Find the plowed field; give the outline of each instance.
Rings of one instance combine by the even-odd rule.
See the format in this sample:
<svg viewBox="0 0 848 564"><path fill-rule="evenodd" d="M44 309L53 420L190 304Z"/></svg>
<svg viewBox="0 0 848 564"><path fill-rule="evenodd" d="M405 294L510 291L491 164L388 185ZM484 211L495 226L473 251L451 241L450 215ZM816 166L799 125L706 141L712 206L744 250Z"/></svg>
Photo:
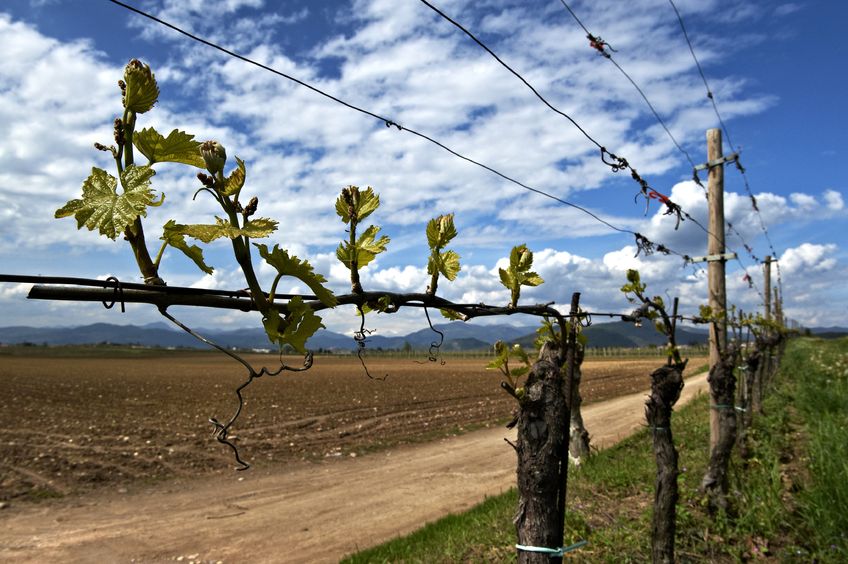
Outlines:
<svg viewBox="0 0 848 564"><path fill-rule="evenodd" d="M200 353L148 353L139 358L105 358L0 356L0 500L22 502L108 488L120 491L138 489L155 480L233 471L232 452L212 439L209 417L227 420L237 406L234 390L246 378L242 367L219 355ZM511 417L514 401L500 390L498 373L484 370L485 359L448 359L445 365L407 360L371 358L368 365L372 375L388 375L385 381L369 380L356 358L319 357L310 371L260 378L245 390L246 406L232 433L243 458L258 468L272 468L293 461L349 457L399 444L441 438L471 429L501 424ZM581 391L587 404L647 389L648 375L662 360L586 360ZM273 364L274 356L250 356L252 362ZM691 359L693 369L705 363L703 358Z"/></svg>

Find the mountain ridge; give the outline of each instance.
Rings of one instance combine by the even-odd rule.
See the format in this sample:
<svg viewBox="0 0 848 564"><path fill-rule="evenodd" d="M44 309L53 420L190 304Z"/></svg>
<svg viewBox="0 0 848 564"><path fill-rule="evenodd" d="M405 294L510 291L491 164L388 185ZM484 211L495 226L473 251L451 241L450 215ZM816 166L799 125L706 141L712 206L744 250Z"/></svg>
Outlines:
<svg viewBox="0 0 848 564"><path fill-rule="evenodd" d="M0 344L30 344L51 346L113 344L168 348L207 348L207 346L190 335L160 322L140 326L99 323L69 327L54 327L40 328L24 326L0 327ZM397 350L408 348L425 351L434 343L442 342L443 351L486 350L498 339L531 347L535 336L535 326L491 325L477 325L460 322L452 322L416 331L400 336L383 336L376 332L367 337L367 346L372 349ZM662 345L666 340L651 327L636 327L629 322L596 323L584 330L591 347L638 347ZM200 334L224 346L242 349L273 349L260 327L230 330L198 329ZM311 350L354 350L357 345L352 336L321 329L306 343ZM682 344L706 342L706 332L680 327L677 340Z"/></svg>

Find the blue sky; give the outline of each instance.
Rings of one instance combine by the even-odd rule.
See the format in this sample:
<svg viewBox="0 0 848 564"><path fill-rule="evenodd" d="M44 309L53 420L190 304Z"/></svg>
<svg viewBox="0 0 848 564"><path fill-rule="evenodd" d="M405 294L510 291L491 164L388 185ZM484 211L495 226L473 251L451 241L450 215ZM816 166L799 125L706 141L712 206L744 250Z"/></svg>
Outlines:
<svg viewBox="0 0 848 564"><path fill-rule="evenodd" d="M496 274L514 244L526 243L536 254L536 268L547 283L524 293L525 300L568 304L571 293L578 290L587 309L622 311L629 307L619 291L627 268L638 268L655 293L680 296L685 312L706 301L705 275L673 256L636 257L633 236L617 233L581 213L525 191L412 136L343 107L269 73L195 43L104 0L6 0L0 10L0 225L0 272L140 279L127 243L76 230L73 219L55 220L53 211L76 196L92 165L110 169L108 160L91 145L110 142L112 121L122 111L116 83L129 57L151 64L162 90L156 109L139 117L139 126L186 130L201 139L216 139L247 162L246 194L260 197L260 214L281 220L281 229L270 240L311 261L337 292L347 292L347 273L333 253L344 232L332 205L345 185L373 186L384 202L373 218L392 239L388 252L362 271L366 290L423 291L427 284L425 223L436 214L455 212L459 235L454 246L462 257L463 270L456 282L440 284L443 296L459 301L508 302ZM518 80L455 28L417 0L293 1L247 0L134 0L131 4L440 141L527 184L583 206L608 221L689 255L706 254L706 234L689 221L679 228L653 204L647 213L633 180L602 165L597 150L573 125L544 107ZM848 48L839 24L848 20L848 4L832 1L777 1L678 0L678 5L743 164L780 261L787 314L808 325L845 325L848 302L845 236L846 79L843 70ZM626 157L652 185L706 225L704 192L691 181L691 165L675 148L632 86L589 46L584 33L557 0L487 1L445 0L435 4L477 34L549 99L613 152ZM635 78L684 148L700 163L706 160L705 130L718 124L668 0L594 0L569 3L587 27L613 45L617 62ZM99 305L27 302L25 285L0 284L0 324L69 325L100 321L140 324L158 320L153 307L132 304L124 316ZM159 166L153 187L167 195L165 206L151 210L145 224L152 253L164 222L211 223L215 209L209 200L190 198L199 185L187 166ZM207 277L176 251L167 252L160 272L169 284L233 289L245 286L226 244L219 242L205 252L216 273ZM736 169L726 169L725 213L760 259L771 252ZM258 323L251 314L179 310L179 315L196 326L237 327ZM740 263L728 263L728 300L751 312L762 300L744 281ZM371 322L383 335L421 328L420 311L379 317ZM357 324L352 310L340 310L324 317L329 329L348 332ZM734 234L727 240L762 289L761 271ZM272 272L259 268L267 284Z"/></svg>

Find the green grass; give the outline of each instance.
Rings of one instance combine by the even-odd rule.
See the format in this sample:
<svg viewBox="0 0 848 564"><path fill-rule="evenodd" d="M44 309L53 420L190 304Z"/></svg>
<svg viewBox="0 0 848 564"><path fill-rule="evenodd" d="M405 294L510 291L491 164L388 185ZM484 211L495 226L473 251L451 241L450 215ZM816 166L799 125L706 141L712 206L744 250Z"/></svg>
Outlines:
<svg viewBox="0 0 848 564"><path fill-rule="evenodd" d="M797 393L796 406L806 424L804 431L808 437L808 454L809 483L800 496L800 512L808 525L810 535L815 539L816 557L835 555L843 562L848 561L848 338L835 340L803 340L785 356L783 367L785 371L794 375L792 387Z"/></svg>
<svg viewBox="0 0 848 564"><path fill-rule="evenodd" d="M734 503L731 513L709 517L699 485L706 468L708 453L708 399L703 396L675 413L673 422L674 436L680 455L677 555L681 561L737 562L763 556L772 561L848 562L848 339L829 341L797 338L789 345L774 389L764 403L764 415L756 418L752 438L752 457L747 462L734 457L731 467L731 497ZM649 434L645 430L597 455L570 472L566 543L587 539L589 544L568 556L573 561L602 562L649 562L651 510L655 470ZM459 515L449 515L409 535L348 557L344 562L515 562L513 516L518 499L514 489Z"/></svg>

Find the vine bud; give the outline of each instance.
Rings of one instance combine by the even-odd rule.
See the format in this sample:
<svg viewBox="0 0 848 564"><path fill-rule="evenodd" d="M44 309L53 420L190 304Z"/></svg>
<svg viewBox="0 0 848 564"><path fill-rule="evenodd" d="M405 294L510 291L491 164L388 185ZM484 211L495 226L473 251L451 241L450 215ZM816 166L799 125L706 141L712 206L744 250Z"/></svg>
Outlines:
<svg viewBox="0 0 848 564"><path fill-rule="evenodd" d="M123 123L120 117L114 120L114 130L113 134L117 145L120 147L125 144Z"/></svg>
<svg viewBox="0 0 848 564"><path fill-rule="evenodd" d="M258 198L255 196L250 199L250 200L244 210L243 214L246 219L251 216L257 211L258 205Z"/></svg>
<svg viewBox="0 0 848 564"><path fill-rule="evenodd" d="M210 188L214 187L214 179L208 175L202 172L198 172L197 175L198 180L205 186Z"/></svg>
<svg viewBox="0 0 848 564"><path fill-rule="evenodd" d="M219 143L213 140L209 140L201 144L200 149L201 155L205 162L207 169L211 174L215 175L223 171L227 156L225 148Z"/></svg>

